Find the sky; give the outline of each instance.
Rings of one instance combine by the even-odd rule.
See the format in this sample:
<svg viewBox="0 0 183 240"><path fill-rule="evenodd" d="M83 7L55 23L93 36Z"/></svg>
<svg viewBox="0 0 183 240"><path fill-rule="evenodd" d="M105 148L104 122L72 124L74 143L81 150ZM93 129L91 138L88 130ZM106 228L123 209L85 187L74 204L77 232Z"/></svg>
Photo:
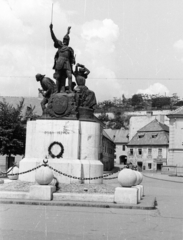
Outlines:
<svg viewBox="0 0 183 240"><path fill-rule="evenodd" d="M35 75L38 73L44 74L53 79L54 70L52 69L56 50L54 47L50 34L49 26L52 20L54 33L58 39L62 40L67 31L67 27L71 25L70 40L70 45L73 49L76 56L76 62L85 65L90 71L86 84L88 88L94 91L98 101L111 100L114 98L121 98L123 93L127 98L138 93L157 94L170 96L175 92L182 100L183 96L183 10L183 0L87 0L0 0L0 96L23 96L34 97L38 96L39 83L36 82Z"/></svg>

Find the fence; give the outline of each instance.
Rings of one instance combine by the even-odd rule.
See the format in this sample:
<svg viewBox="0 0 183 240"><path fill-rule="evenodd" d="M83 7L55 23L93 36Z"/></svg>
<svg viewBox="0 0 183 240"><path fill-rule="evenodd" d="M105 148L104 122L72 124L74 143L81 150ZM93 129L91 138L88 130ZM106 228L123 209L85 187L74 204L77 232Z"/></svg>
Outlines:
<svg viewBox="0 0 183 240"><path fill-rule="evenodd" d="M77 179L82 181L83 180L93 180L103 178L105 180L109 180L116 179L119 177L117 176L116 176L108 178L107 177L119 172L120 171L122 170L120 169L116 172L111 173L102 175L103 176L99 176L91 178L85 178L73 176L62 172L48 165L48 161L44 161L43 159L43 164L40 165L36 167L26 171L17 173L10 173L14 166L6 172L2 172L1 170L0 174L1 178L3 176L12 176L24 174L28 173L32 171L34 171L42 166L46 167L46 166L53 170L54 171L62 175L70 178Z"/></svg>

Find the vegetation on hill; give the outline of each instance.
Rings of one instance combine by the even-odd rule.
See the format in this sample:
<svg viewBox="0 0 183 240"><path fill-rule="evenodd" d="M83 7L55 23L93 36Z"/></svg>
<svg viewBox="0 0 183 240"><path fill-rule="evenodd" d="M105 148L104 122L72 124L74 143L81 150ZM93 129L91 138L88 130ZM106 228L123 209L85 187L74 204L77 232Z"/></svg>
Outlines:
<svg viewBox="0 0 183 240"><path fill-rule="evenodd" d="M102 102L98 102L96 109L96 113L97 111L101 112L101 110L104 112L111 111L112 113L114 109L119 108L117 109L122 109L126 111L143 110L151 110L174 109L178 106L183 106L183 101L180 101L180 98L176 95L178 94L174 94L171 96L163 96L156 94L157 95L139 94L135 94L130 98L125 97L124 93L121 98L115 98L112 100L106 100Z"/></svg>
<svg viewBox="0 0 183 240"><path fill-rule="evenodd" d="M104 128L109 129L109 128L112 129L122 129L120 128L128 129L129 122L130 118L129 116L124 114L119 111L114 110L113 112L114 116L113 118L110 118L107 114L106 112L102 112L101 115L98 116L98 119L104 124Z"/></svg>
<svg viewBox="0 0 183 240"><path fill-rule="evenodd" d="M125 112L130 111L157 110L170 109L172 110L177 108L178 107L183 106L183 101L180 101L180 98L176 95L178 94L173 94L171 97L167 96L154 95L142 94L135 94L130 98L126 98L124 94L123 94L121 99L119 98L115 98L112 100L106 100L102 102L99 102L96 108L95 112L97 112L101 114L97 117L103 122L105 128L111 128L113 129L128 128L130 116L126 115L125 116ZM110 118L107 114L109 112L113 113L114 117Z"/></svg>

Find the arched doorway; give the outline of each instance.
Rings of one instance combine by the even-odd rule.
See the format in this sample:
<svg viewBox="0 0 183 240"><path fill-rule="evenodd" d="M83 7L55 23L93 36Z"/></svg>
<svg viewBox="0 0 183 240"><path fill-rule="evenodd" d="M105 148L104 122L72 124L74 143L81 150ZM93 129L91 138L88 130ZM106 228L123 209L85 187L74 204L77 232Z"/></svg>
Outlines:
<svg viewBox="0 0 183 240"><path fill-rule="evenodd" d="M122 155L119 157L120 163L121 164L122 164L126 165L127 161L127 156L126 155Z"/></svg>
<svg viewBox="0 0 183 240"><path fill-rule="evenodd" d="M142 170L145 170L145 165L144 167L142 162L137 162L137 167L138 171L142 172Z"/></svg>

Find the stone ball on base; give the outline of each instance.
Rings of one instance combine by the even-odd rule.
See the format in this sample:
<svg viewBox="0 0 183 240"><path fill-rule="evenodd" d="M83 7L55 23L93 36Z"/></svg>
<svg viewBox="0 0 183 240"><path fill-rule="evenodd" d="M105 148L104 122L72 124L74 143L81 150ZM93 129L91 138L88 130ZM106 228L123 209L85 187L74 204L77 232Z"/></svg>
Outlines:
<svg viewBox="0 0 183 240"><path fill-rule="evenodd" d="M12 166L14 167L10 167L7 172L8 172L7 177L11 180L18 180L18 178L19 168L16 166ZM8 175L10 174L18 174L16 175Z"/></svg>
<svg viewBox="0 0 183 240"><path fill-rule="evenodd" d="M52 170L47 166L42 166L36 170L35 178L36 182L40 185L47 185L51 183L54 177Z"/></svg>
<svg viewBox="0 0 183 240"><path fill-rule="evenodd" d="M137 177L134 171L130 169L123 169L123 170L119 172L118 177L118 181L122 187L130 187L134 186L137 180Z"/></svg>
<svg viewBox="0 0 183 240"><path fill-rule="evenodd" d="M134 171L136 175L137 179L135 185L136 187L136 185L140 185L143 179L143 175L138 171Z"/></svg>
<svg viewBox="0 0 183 240"><path fill-rule="evenodd" d="M142 173L141 173L138 171L134 171L137 177L137 181L136 181L135 185L140 185L143 179L143 177Z"/></svg>

